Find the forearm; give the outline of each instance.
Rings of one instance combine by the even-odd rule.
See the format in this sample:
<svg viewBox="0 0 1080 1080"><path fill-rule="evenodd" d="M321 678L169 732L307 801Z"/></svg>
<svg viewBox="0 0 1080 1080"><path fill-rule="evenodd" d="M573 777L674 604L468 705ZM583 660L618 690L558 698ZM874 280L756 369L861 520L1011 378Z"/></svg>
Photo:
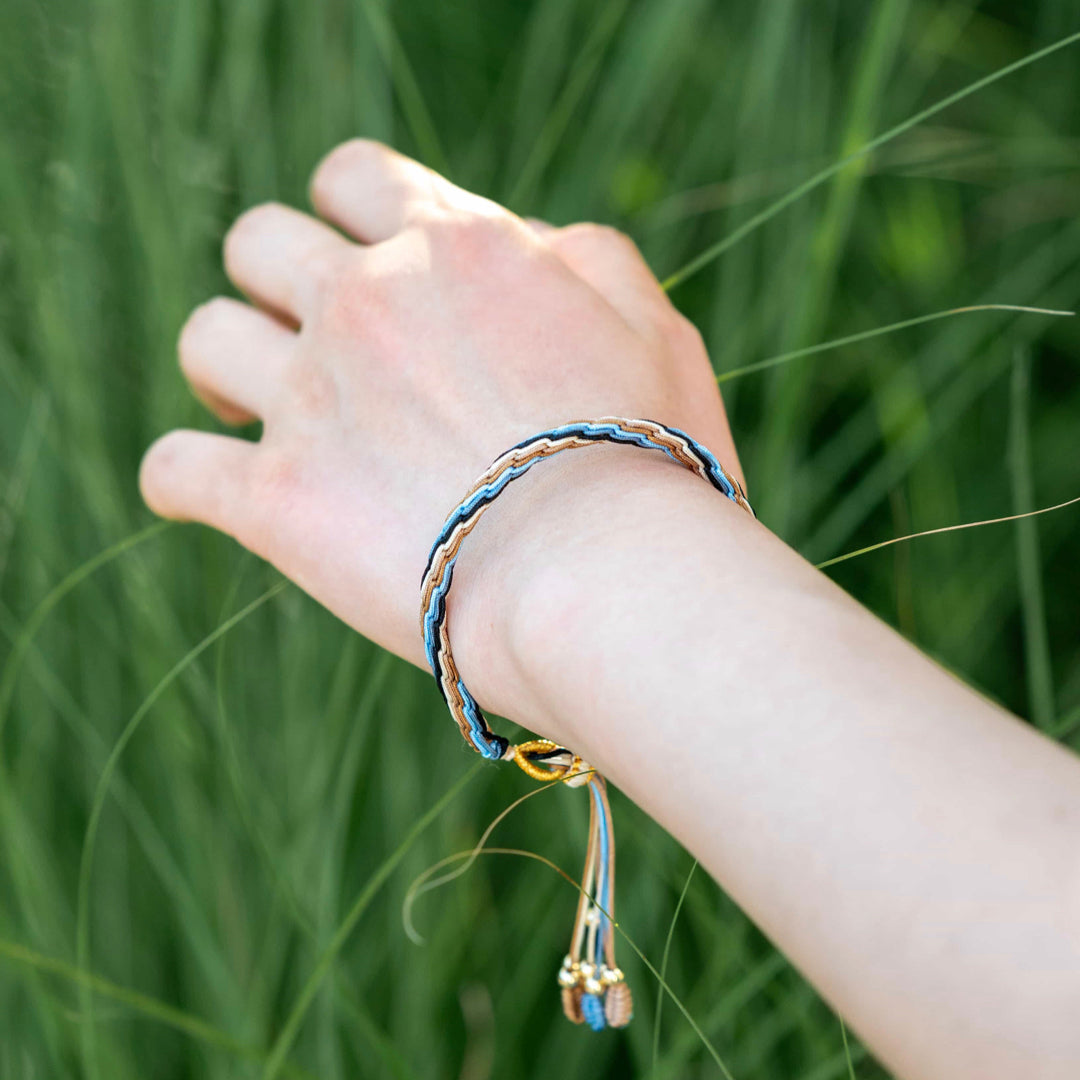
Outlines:
<svg viewBox="0 0 1080 1080"><path fill-rule="evenodd" d="M764 529L693 476L649 455L608 447L547 464L489 514L460 564L459 657L465 679L498 711L576 748L681 840L902 1077L1074 1076L1080 1046L1073 1019L1080 1004L1080 891L1074 867L1080 844L1080 766L1072 756L981 698L909 646Z"/></svg>

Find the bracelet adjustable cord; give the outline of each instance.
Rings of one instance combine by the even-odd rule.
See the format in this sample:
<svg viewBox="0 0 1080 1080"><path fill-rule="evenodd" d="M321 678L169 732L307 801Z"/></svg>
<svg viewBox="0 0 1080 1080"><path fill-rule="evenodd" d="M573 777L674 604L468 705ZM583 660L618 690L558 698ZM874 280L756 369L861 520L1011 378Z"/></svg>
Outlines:
<svg viewBox="0 0 1080 1080"><path fill-rule="evenodd" d="M542 781L561 780L569 786L587 786L590 793L590 839L570 950L558 975L565 1014L576 1023L585 1023L594 1030L626 1026L632 1015L632 997L615 960L614 925L614 840L606 784L602 776L571 751L543 738L511 746L507 739L491 731L480 708L464 684L454 662L449 641L446 603L460 546L493 501L513 482L538 462L563 451L606 442L659 450L700 477L753 516L753 512L738 482L728 475L713 455L685 433L650 420L606 417L591 421L572 422L526 439L499 456L477 481L447 519L433 547L421 581L422 623L426 655L444 699L468 744L487 759L513 761L532 778Z"/></svg>

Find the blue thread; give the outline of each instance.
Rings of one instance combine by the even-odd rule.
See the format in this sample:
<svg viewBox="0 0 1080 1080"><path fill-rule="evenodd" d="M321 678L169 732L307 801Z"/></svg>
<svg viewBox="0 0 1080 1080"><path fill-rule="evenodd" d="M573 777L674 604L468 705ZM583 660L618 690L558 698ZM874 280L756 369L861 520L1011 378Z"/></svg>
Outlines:
<svg viewBox="0 0 1080 1080"><path fill-rule="evenodd" d="M462 681L458 679L457 688L462 697L465 715L469 722L473 745L480 754L490 760L499 760L505 753L508 743L506 739L487 730L477 703Z"/></svg>
<svg viewBox="0 0 1080 1080"><path fill-rule="evenodd" d="M595 900L600 909L600 920L597 927L596 952L598 956L602 954L605 938L609 930L609 920L606 912L610 910L608 890L609 884L608 870L609 846L608 820L597 782L592 780L589 786L596 810L599 829L600 848L597 869Z"/></svg>
<svg viewBox="0 0 1080 1080"><path fill-rule="evenodd" d="M599 995L586 994L581 995L581 1013L588 1026L595 1032L602 1031L606 1026L606 1021L602 999Z"/></svg>

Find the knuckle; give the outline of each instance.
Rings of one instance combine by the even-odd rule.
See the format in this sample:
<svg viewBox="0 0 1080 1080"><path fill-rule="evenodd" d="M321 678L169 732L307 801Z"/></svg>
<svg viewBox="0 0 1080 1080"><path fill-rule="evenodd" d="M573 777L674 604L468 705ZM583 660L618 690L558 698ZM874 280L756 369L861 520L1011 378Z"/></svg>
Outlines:
<svg viewBox="0 0 1080 1080"><path fill-rule="evenodd" d="M378 276L367 273L362 265L363 253L357 258L351 254L331 266L324 266L313 271L313 278L317 282L318 300L317 308L321 325L331 336L355 339L370 336L376 328L374 324L382 307L383 294L388 283Z"/></svg>
<svg viewBox="0 0 1080 1080"><path fill-rule="evenodd" d="M297 362L289 368L286 375L286 388L290 401L302 415L312 418L320 418L333 414L338 400L338 386L332 375L321 365L314 363L303 363Z"/></svg>
<svg viewBox="0 0 1080 1080"><path fill-rule="evenodd" d="M298 471L296 463L292 455L279 448L274 449L266 448L259 459L259 463L252 478L253 485L262 495L273 496L286 495L295 489L297 483Z"/></svg>
<svg viewBox="0 0 1080 1080"><path fill-rule="evenodd" d="M537 217L526 217L521 220L533 233L545 239L549 239L558 234L558 228L547 221Z"/></svg>
<svg viewBox="0 0 1080 1080"><path fill-rule="evenodd" d="M255 513L260 514L266 521L287 520L296 512L303 489L301 467L295 456L283 447L264 447L252 467L249 482L250 503Z"/></svg>
<svg viewBox="0 0 1080 1080"><path fill-rule="evenodd" d="M659 315L658 330L662 337L670 343L675 356L691 361L709 363L707 348L702 333L694 323L670 305L667 310Z"/></svg>
<svg viewBox="0 0 1080 1080"><path fill-rule="evenodd" d="M317 243L298 253L297 260L303 273L303 279L311 283L314 288L321 292L331 292L338 288L343 280L348 277L346 265L339 252L322 243Z"/></svg>
<svg viewBox="0 0 1080 1080"><path fill-rule="evenodd" d="M670 318L671 332L684 348L693 350L703 354L707 351L703 336L696 324L672 307Z"/></svg>
<svg viewBox="0 0 1080 1080"><path fill-rule="evenodd" d="M625 233L610 224L593 223L591 227L595 236L599 241L626 248L636 250L636 243Z"/></svg>
<svg viewBox="0 0 1080 1080"><path fill-rule="evenodd" d="M513 229L507 217L454 210L440 209L429 214L422 226L434 251L450 261L452 265L465 267L479 263L489 263L506 251Z"/></svg>
<svg viewBox="0 0 1080 1080"><path fill-rule="evenodd" d="M639 254L637 246L629 236L611 225L591 222L583 222L565 228L562 232L572 242L579 242L600 247L616 248L625 253Z"/></svg>

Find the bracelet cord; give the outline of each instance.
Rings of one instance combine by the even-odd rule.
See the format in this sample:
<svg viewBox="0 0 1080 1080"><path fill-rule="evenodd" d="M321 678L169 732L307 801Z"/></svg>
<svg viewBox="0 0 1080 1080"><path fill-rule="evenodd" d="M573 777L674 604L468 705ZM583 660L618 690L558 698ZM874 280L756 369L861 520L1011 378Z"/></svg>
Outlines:
<svg viewBox="0 0 1080 1080"><path fill-rule="evenodd" d="M615 959L614 883L615 851L611 814L605 779L569 749L543 738L512 745L506 738L491 731L480 708L462 680L454 662L448 634L446 602L461 544L499 494L538 462L563 451L606 442L658 450L696 474L753 516L753 512L738 481L729 475L710 452L684 432L649 420L606 417L595 420L572 422L531 437L506 451L482 474L447 519L433 547L421 581L422 623L426 655L441 693L466 742L487 759L513 761L529 776L541 782L561 781L571 787L586 786L590 794L590 838L570 949L558 974L564 1012L569 1019L598 1031L608 1026L623 1027L632 1019L631 992Z"/></svg>

